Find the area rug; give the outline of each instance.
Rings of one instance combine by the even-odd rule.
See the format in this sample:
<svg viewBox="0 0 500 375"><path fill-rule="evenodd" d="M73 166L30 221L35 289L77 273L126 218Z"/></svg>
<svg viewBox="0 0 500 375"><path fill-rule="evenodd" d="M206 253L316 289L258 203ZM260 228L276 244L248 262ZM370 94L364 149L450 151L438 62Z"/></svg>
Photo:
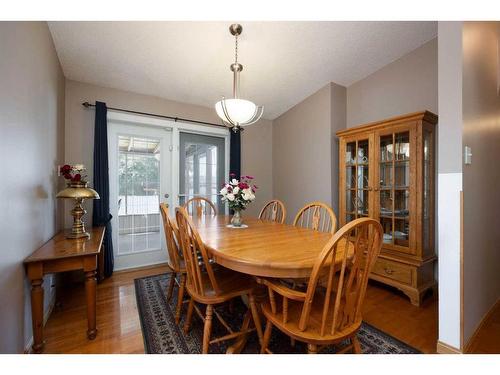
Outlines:
<svg viewBox="0 0 500 375"><path fill-rule="evenodd" d="M203 322L194 312L190 331L186 336L182 330L183 320L178 326L175 322L176 292L168 303L166 299L166 292L171 274L166 273L159 275L135 279L135 291L146 353L153 354L190 354L201 353L203 332ZM415 354L420 352L404 343L364 322L357 336L361 344L362 352L366 354ZM273 353L294 353L299 354L308 352L305 344L297 342L292 347L289 338L274 327L269 347ZM221 306L216 309L236 332L240 326L247 307L238 299L230 312L228 306ZM253 354L259 353L259 345L256 333L252 332L242 353ZM216 318L212 326L212 337L219 337L228 333ZM211 344L209 353L225 353L227 345L231 345L231 341ZM325 349L319 353L334 353L334 349ZM186 303L183 307L185 316Z"/></svg>

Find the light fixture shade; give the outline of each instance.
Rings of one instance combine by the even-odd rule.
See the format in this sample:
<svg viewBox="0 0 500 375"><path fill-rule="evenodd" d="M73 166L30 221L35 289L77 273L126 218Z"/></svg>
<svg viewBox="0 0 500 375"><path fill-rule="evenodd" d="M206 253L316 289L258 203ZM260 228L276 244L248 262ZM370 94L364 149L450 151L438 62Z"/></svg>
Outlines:
<svg viewBox="0 0 500 375"><path fill-rule="evenodd" d="M227 123L233 124L237 124L242 126L252 121L256 113L257 106L252 102L247 100L241 99L236 99L223 99L226 107L226 112L223 108L222 100L215 104L216 113L221 119Z"/></svg>

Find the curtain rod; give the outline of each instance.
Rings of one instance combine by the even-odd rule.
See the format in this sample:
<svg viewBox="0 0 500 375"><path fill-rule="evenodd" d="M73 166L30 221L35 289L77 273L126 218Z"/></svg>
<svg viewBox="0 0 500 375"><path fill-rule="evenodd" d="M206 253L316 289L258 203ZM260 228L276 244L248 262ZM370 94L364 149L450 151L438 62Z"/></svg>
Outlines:
<svg viewBox="0 0 500 375"><path fill-rule="evenodd" d="M194 120L183 118L156 114L144 112L129 110L119 108L107 107L107 109L112 110L129 113L143 115L156 117L168 119L172 120L175 122L182 122L199 124L213 126L228 128L225 125L206 122L202 121ZM82 105L87 108L94 107L95 105L88 102L83 102Z"/></svg>

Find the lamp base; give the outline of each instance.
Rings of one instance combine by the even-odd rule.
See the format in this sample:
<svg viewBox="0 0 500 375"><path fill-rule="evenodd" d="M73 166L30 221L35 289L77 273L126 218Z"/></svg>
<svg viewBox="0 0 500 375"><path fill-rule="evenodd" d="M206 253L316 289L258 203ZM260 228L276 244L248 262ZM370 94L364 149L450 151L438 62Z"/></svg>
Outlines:
<svg viewBox="0 0 500 375"><path fill-rule="evenodd" d="M70 239L87 238L87 239L90 238L90 233L86 232L84 232L76 233L70 230L68 230L65 234L65 238Z"/></svg>

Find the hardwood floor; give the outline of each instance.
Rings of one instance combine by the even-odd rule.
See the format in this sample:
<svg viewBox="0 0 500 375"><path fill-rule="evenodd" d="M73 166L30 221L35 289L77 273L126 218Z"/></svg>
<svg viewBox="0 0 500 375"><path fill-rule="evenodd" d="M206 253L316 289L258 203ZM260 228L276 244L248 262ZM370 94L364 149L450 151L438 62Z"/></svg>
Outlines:
<svg viewBox="0 0 500 375"><path fill-rule="evenodd" d="M43 353L144 353L143 339L136 304L134 285L134 279L140 277L168 272L170 270L167 265L127 272L118 272L97 286L97 325L98 333L95 340L88 340L86 336L87 325L86 318L86 311L83 284L74 284L58 289L58 302L46 324L44 335L46 343Z"/></svg>
<svg viewBox="0 0 500 375"><path fill-rule="evenodd" d="M86 336L86 310L83 297L84 293L83 284L73 284L58 290L58 301L63 302L55 307L45 327L45 353L144 353L143 339L136 304L134 285L135 278L167 272L169 268L165 265L144 269L117 273L97 286L97 320L98 334L95 340L89 341ZM420 308L411 305L406 297L381 284L370 282L365 300L364 313L364 320L381 330L388 333L425 353L434 353L437 339L437 302L434 296L425 299Z"/></svg>
<svg viewBox="0 0 500 375"><path fill-rule="evenodd" d="M479 354L479 353L486 354L496 354L500 353L500 303L497 303L491 314L473 339L468 349L468 353Z"/></svg>
<svg viewBox="0 0 500 375"><path fill-rule="evenodd" d="M380 283L370 280L366 295L363 310L363 320L381 330L425 353L436 353L436 348L438 329L438 308L437 297L429 291L428 295L424 297L420 307L416 307L409 302L408 297L395 289Z"/></svg>

